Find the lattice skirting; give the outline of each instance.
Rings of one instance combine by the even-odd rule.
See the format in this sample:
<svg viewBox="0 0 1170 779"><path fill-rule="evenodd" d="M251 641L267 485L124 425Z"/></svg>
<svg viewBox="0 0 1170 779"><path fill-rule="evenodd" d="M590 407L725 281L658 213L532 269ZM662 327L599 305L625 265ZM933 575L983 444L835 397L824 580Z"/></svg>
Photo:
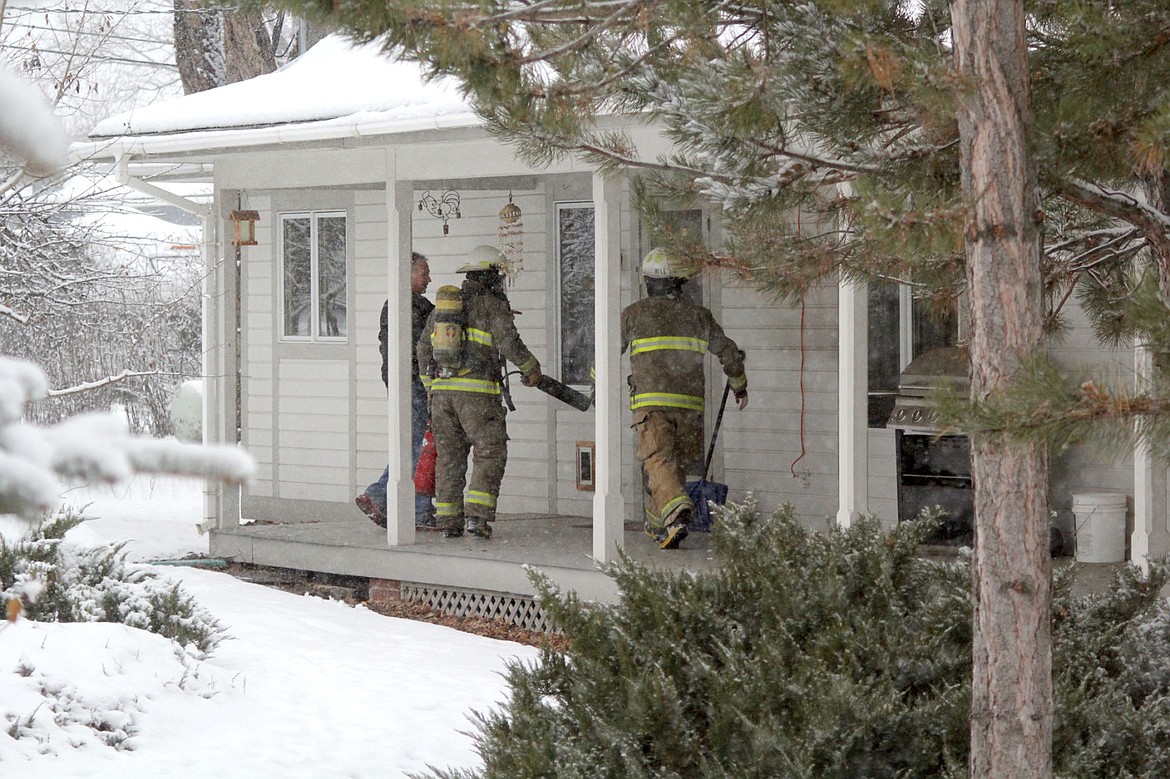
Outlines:
<svg viewBox="0 0 1170 779"><path fill-rule="evenodd" d="M423 603L434 609L456 616L466 616L490 619L500 619L510 624L532 631L549 632L553 630L543 611L532 597L527 596L469 589L440 587L401 582L401 596L404 600Z"/></svg>

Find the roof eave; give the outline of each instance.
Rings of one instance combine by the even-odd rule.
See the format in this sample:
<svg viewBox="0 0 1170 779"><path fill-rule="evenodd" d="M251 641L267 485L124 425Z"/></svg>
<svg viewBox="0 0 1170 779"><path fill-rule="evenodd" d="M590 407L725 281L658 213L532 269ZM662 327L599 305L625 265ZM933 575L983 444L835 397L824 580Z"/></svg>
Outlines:
<svg viewBox="0 0 1170 779"><path fill-rule="evenodd" d="M389 119L381 120L356 119L274 125L265 127L206 129L166 134L116 136L75 143L70 148L70 163L116 161L124 157L137 158L289 143L338 140L402 134L414 132L479 126L482 122L470 112L436 117L423 117L416 120Z"/></svg>

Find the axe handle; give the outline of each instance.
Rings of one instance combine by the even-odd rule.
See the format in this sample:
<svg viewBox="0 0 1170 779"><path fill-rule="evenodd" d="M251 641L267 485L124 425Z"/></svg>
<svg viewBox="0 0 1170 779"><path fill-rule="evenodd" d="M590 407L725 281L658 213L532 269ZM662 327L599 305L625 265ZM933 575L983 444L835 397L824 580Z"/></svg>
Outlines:
<svg viewBox="0 0 1170 779"><path fill-rule="evenodd" d="M541 391L581 411L588 411L592 401L590 397L578 391L547 375L542 375L541 379L535 387Z"/></svg>

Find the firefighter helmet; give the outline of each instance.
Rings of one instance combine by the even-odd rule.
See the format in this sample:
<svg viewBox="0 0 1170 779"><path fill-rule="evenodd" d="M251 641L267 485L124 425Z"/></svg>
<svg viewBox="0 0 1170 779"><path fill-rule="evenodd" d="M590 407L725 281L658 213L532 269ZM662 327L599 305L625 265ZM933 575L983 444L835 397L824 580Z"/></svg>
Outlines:
<svg viewBox="0 0 1170 779"><path fill-rule="evenodd" d="M499 249L489 245L478 245L468 252L465 263L457 269L456 273L465 273L496 270L501 273L507 266L507 257Z"/></svg>
<svg viewBox="0 0 1170 779"><path fill-rule="evenodd" d="M692 264L681 261L672 253L662 247L657 247L650 250L645 256L642 263L642 275L649 278L675 278L688 279L695 275L696 268Z"/></svg>

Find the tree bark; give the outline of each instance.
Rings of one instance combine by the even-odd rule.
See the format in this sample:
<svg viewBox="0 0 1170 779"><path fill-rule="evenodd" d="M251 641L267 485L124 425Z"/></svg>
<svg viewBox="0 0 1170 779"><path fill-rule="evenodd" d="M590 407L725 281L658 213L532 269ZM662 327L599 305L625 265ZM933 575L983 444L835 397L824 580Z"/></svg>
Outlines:
<svg viewBox="0 0 1170 779"><path fill-rule="evenodd" d="M173 8L174 42L176 63L185 94L200 92L223 85L226 77L223 42L223 18L220 11L205 7L200 0L174 0Z"/></svg>
<svg viewBox="0 0 1170 779"><path fill-rule="evenodd" d="M223 25L223 43L226 65L226 83L234 83L274 71L276 67L271 36L258 10L234 10L224 12Z"/></svg>
<svg viewBox="0 0 1170 779"><path fill-rule="evenodd" d="M952 6L955 62L964 90L959 110L963 194L967 205L966 244L967 276L972 327L970 346L973 401L983 401L1009 385L1023 361L1042 344L1041 218L1034 166L1026 143L1031 114L1023 0L955 0ZM973 674L970 772L972 777L1050 777L1052 772L1051 571L1047 501L1048 473L1046 445L972 431L975 517Z"/></svg>

